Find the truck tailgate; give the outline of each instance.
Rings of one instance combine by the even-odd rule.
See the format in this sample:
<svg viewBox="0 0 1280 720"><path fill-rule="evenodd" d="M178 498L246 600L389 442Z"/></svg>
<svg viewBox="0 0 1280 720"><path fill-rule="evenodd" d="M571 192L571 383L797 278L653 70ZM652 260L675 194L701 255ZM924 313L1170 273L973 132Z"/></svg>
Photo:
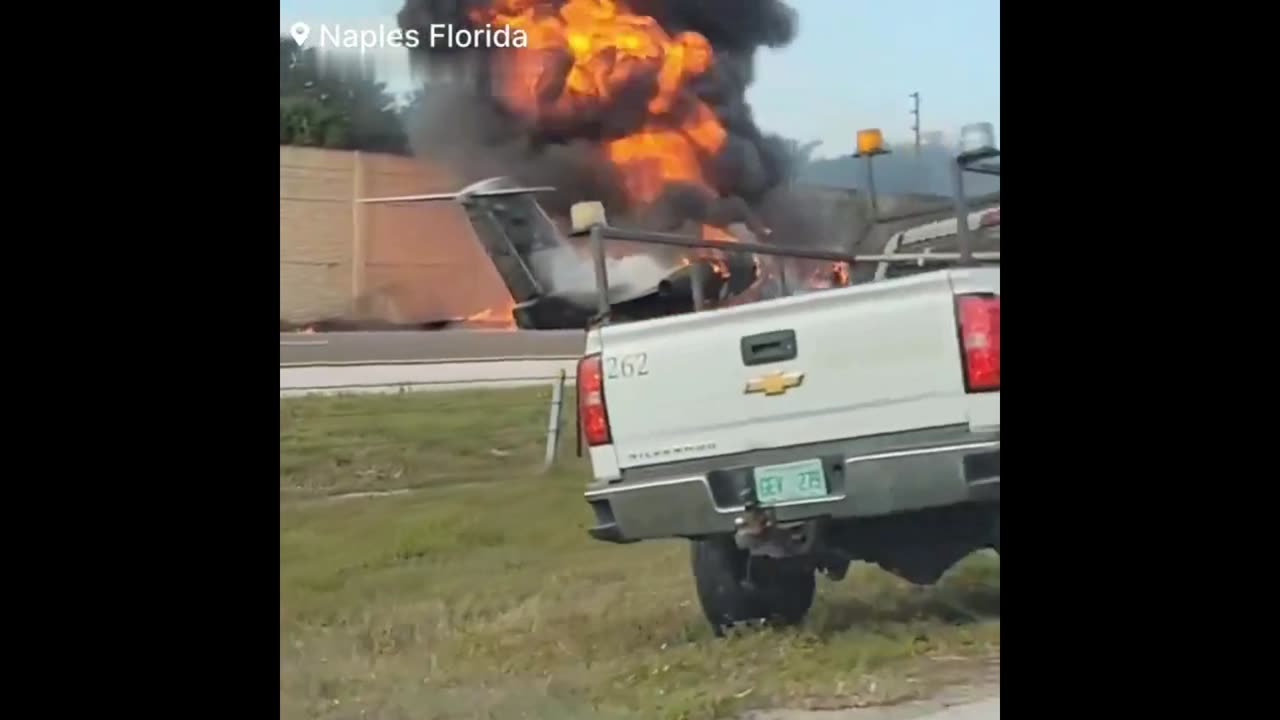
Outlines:
<svg viewBox="0 0 1280 720"><path fill-rule="evenodd" d="M989 282L998 293L998 270L949 270L741 306L638 323L606 326L600 330L605 399L618 467L625 468L969 422L957 331L952 280L959 274L968 293Z"/></svg>

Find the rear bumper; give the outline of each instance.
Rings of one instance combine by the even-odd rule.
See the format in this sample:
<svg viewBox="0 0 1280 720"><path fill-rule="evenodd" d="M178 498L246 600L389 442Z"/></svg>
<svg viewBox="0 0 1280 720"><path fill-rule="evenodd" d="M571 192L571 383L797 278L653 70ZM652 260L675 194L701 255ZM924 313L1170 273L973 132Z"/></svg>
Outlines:
<svg viewBox="0 0 1280 720"><path fill-rule="evenodd" d="M590 486L585 496L595 515L595 525L588 533L598 540L622 543L654 538L691 537L735 531L734 519L742 514L741 491L750 483L754 466L822 457L832 492L827 497L772 506L779 522L822 517L845 519L872 517L973 502L998 502L1000 498L1000 432L977 434L961 427L766 451L704 461L696 461L626 473L620 482Z"/></svg>

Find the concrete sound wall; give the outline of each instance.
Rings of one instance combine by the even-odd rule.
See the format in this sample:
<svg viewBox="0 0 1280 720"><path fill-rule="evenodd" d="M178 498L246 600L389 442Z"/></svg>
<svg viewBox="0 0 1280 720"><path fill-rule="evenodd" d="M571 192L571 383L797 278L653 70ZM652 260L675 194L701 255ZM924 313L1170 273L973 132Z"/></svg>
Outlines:
<svg viewBox="0 0 1280 720"><path fill-rule="evenodd" d="M417 323L469 315L510 305L510 296L481 249L460 208L450 202L383 205L355 204L355 198L458 190L459 185L450 175L417 159L388 155L280 146L280 319L298 324L331 318L360 319L399 323Z"/></svg>

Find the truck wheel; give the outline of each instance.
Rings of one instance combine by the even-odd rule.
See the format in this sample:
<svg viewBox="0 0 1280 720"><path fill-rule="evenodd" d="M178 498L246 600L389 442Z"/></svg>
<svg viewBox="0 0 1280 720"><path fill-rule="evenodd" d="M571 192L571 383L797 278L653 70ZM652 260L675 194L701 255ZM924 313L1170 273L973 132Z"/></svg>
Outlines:
<svg viewBox="0 0 1280 720"><path fill-rule="evenodd" d="M692 566L698 597L703 610L716 636L723 636L724 628L740 622L762 620L782 625L799 623L807 614L815 596L815 577L812 569L783 564L764 558L753 559L752 577L748 582L748 552L737 548L731 536L724 535L692 541Z"/></svg>

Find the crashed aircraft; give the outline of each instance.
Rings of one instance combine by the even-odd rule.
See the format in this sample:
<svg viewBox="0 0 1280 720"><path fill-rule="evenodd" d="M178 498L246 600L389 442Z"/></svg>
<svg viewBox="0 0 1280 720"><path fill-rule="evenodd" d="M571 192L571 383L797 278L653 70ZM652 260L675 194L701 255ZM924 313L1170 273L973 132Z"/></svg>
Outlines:
<svg viewBox="0 0 1280 720"><path fill-rule="evenodd" d="M508 177L495 177L470 185L459 192L362 199L364 203L457 202L463 207L478 239L516 303L511 318L520 330L585 329L597 312L596 285L587 238L563 233L535 199L536 193L553 191L551 187L522 187ZM693 273L700 273L704 297L720 302L729 301L755 284L760 271L752 255L744 253L724 253L724 258L691 258L676 250L668 252L651 250L621 256L612 248L607 248L608 293L611 316L618 321L638 320L692 311ZM735 228L735 234L751 234L744 228Z"/></svg>

